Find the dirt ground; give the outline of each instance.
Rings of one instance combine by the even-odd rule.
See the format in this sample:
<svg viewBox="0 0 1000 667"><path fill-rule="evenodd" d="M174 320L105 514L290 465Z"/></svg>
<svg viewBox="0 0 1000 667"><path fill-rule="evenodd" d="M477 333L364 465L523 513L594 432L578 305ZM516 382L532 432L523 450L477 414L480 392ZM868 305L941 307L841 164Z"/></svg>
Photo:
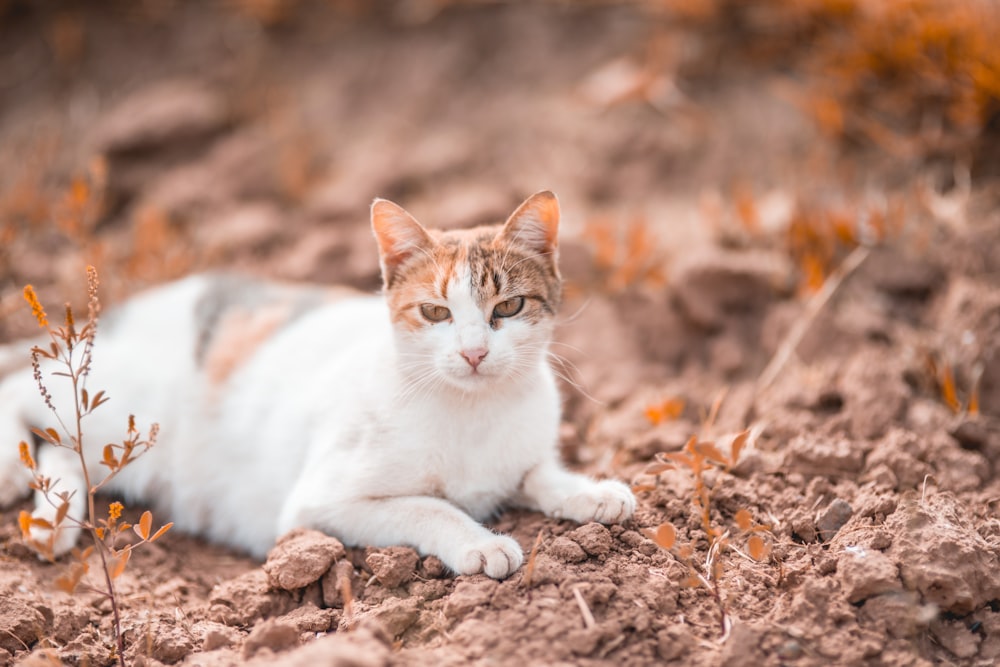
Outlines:
<svg viewBox="0 0 1000 667"><path fill-rule="evenodd" d="M20 290L31 282L47 304L84 300L83 266L97 265L107 305L151 284L201 269L229 269L276 278L378 287L378 268L366 210L374 195L395 199L431 227L501 220L526 194L552 188L564 206L561 255L567 295L555 346L566 404L562 449L575 469L634 483L640 503L626 526L575 525L524 512L505 512L494 524L535 554L527 566L503 582L447 574L438 560L403 548L345 550L335 539L306 531L286 535L264 564L176 531L137 551L119 583L129 664L235 665L681 664L688 665L993 665L1000 660L1000 228L996 122L959 152L899 153L833 137L803 108L800 73L780 59L739 56L710 35L669 27L649 7L595 3L277 2L0 2L0 340L13 340L35 327ZM95 594L65 595L52 585L63 565L43 563L22 543L16 517L25 504L0 513L0 665L109 665L114 662L110 607ZM696 435L728 456L734 435L752 430L736 462L706 462L700 481L691 466L655 467ZM670 550L650 539L668 522L677 532Z"/></svg>

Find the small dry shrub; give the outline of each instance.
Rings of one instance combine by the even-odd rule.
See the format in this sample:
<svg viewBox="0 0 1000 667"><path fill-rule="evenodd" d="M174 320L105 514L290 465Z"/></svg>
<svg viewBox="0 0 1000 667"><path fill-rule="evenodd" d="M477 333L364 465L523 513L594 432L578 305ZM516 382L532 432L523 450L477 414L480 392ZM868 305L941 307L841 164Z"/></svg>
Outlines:
<svg viewBox="0 0 1000 667"><path fill-rule="evenodd" d="M56 512L51 520L27 511L20 512L19 523L24 541L41 556L51 561L55 560L55 540L66 523L79 527L92 543L83 549L73 548L71 561L65 572L53 581L58 588L71 594L79 588L98 593L108 599L112 607L117 661L124 667L124 640L121 630L120 605L114 582L125 570L133 550L140 545L155 541L171 528L170 522L153 531L153 517L149 511L144 512L136 526L120 520L125 507L119 502L112 502L107 517L99 516L95 508L95 498L98 492L123 470L155 444L158 427L155 423L143 438L135 425L134 417L129 417L126 436L121 443L104 445L102 464L108 468L107 474L99 481L94 478L84 455L84 419L108 400L103 391L90 392L87 387L100 309L97 272L93 267L87 267L88 317L79 330L71 306L66 304L64 323L57 328L50 327L47 314L31 285L25 287L24 294L40 327L46 329L50 338L49 347L35 346L31 353L34 374L43 400L51 410L59 427L33 428L33 433L50 446L68 449L77 454L86 490L86 516L79 518L68 514L75 491L59 490L59 481L46 476L38 469L27 442L19 443L22 463L33 473L31 488L42 495ZM68 425L53 403L42 368L43 359L61 365L61 370L53 373L72 384L73 414ZM102 584L94 585L85 581L95 556L99 564ZM133 532L139 542L121 544Z"/></svg>

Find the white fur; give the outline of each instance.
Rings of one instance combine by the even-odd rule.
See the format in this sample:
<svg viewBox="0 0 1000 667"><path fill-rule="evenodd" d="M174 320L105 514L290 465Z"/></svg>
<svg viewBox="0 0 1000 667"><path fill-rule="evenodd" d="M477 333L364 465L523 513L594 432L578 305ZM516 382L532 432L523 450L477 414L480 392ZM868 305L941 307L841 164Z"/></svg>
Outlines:
<svg viewBox="0 0 1000 667"><path fill-rule="evenodd" d="M213 385L196 363L196 305L217 278L195 276L136 297L100 326L89 390L105 389L111 400L84 420L86 453L91 474L104 474L99 461L103 444L120 441L130 412L142 429L155 421L161 424L159 443L111 483L110 490L164 511L177 527L263 556L281 533L298 526L315 527L356 545L412 545L424 554L435 554L452 570L501 578L518 569L524 557L517 542L479 524L506 505L520 505L578 521L618 522L630 517L636 504L626 485L611 481L597 482L565 470L556 457L560 402L552 373L545 360L550 328L510 319L494 331L473 298L467 274L459 274L448 290L452 320L411 332L394 328L381 297L355 297L314 308L267 339L222 385ZM27 425L54 426L27 368L11 373L0 385L0 503L26 494L25 475L17 460L17 442L28 439ZM81 516L85 494L73 453L43 445L37 455L44 474L61 479L60 487L78 492L70 514ZM71 415L63 378L46 379L64 420ZM482 346L490 351L475 372L459 352ZM57 538L57 551L64 552L75 544L79 531L65 528ZM37 513L52 516L52 509L38 497Z"/></svg>

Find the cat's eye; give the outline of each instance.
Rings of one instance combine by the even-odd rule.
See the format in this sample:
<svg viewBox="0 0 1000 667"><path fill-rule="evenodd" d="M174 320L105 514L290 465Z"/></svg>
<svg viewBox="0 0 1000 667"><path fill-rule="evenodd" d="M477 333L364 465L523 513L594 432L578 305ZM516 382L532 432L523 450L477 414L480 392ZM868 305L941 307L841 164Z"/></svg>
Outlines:
<svg viewBox="0 0 1000 667"><path fill-rule="evenodd" d="M503 318L510 317L518 314L522 309L525 301L523 296L518 296L504 301L496 305L493 311L493 317Z"/></svg>
<svg viewBox="0 0 1000 667"><path fill-rule="evenodd" d="M450 310L446 307L434 304L425 303L420 306L420 312L424 318L431 322L441 322L450 318L451 316Z"/></svg>

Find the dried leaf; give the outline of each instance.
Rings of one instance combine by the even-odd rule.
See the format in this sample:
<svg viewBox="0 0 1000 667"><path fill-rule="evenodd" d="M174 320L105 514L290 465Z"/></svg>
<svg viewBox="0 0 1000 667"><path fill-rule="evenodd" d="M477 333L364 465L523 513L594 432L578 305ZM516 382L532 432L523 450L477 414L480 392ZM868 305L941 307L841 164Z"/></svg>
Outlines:
<svg viewBox="0 0 1000 667"><path fill-rule="evenodd" d="M37 527L49 530L54 530L53 524L49 521L45 519L31 516L30 523L32 527Z"/></svg>
<svg viewBox="0 0 1000 667"><path fill-rule="evenodd" d="M740 453L748 441L750 434L750 429L746 429L737 435L732 442L730 449L730 465L735 465L739 460Z"/></svg>
<svg viewBox="0 0 1000 667"><path fill-rule="evenodd" d="M116 579L124 573L127 564L130 558L131 553L131 549L127 548L120 552L117 556L109 560L108 565L108 571L109 575L112 579Z"/></svg>
<svg viewBox="0 0 1000 667"><path fill-rule="evenodd" d="M57 432L52 429L43 430L31 427L30 431L43 440L51 444L56 445L60 444L60 440ZM51 435L50 432L55 433L55 436Z"/></svg>
<svg viewBox="0 0 1000 667"><path fill-rule="evenodd" d="M694 447L695 451L704 457L714 462L724 465L728 464L729 460L713 442L699 442Z"/></svg>
<svg viewBox="0 0 1000 667"><path fill-rule="evenodd" d="M73 595L84 572L77 568L73 568L55 579L54 584L58 589L68 594Z"/></svg>
<svg viewBox="0 0 1000 667"><path fill-rule="evenodd" d="M18 520L20 529L22 533L22 537L26 539L30 537L32 517L31 513L23 509L19 514Z"/></svg>
<svg viewBox="0 0 1000 667"><path fill-rule="evenodd" d="M174 522L169 522L161 527L157 532L150 537L148 541L152 542L156 540L172 528Z"/></svg>
<svg viewBox="0 0 1000 667"><path fill-rule="evenodd" d="M633 494L649 492L656 490L657 486L654 484L636 484L631 487Z"/></svg>
<svg viewBox="0 0 1000 667"><path fill-rule="evenodd" d="M738 511L735 516L735 520L737 524L742 531L750 531L753 525L752 514L745 508Z"/></svg>
<svg viewBox="0 0 1000 667"><path fill-rule="evenodd" d="M148 540L150 534L152 522L152 516L151 512L147 510L141 516L139 524L135 528L135 530L140 537L144 540Z"/></svg>
<svg viewBox="0 0 1000 667"><path fill-rule="evenodd" d="M70 507L69 503L64 501L61 504L57 510L54 523L57 526L61 524L65 518L67 514Z"/></svg>
<svg viewBox="0 0 1000 667"><path fill-rule="evenodd" d="M652 463L643 472L643 474L650 475L658 475L667 471L676 469L676 465L665 463Z"/></svg>
<svg viewBox="0 0 1000 667"><path fill-rule="evenodd" d="M678 398L672 398L666 400L659 404L648 406L645 410L645 414L647 418L654 426L666 421L676 420L683 412L685 405L685 400Z"/></svg>
<svg viewBox="0 0 1000 667"><path fill-rule="evenodd" d="M672 452L664 455L664 457L680 464L686 467L693 468L694 466L694 461L689 455L679 452Z"/></svg>
<svg viewBox="0 0 1000 667"><path fill-rule="evenodd" d="M757 561L761 561L769 555L770 551L770 545L759 534L752 534L747 541L747 550L750 556Z"/></svg>
<svg viewBox="0 0 1000 667"><path fill-rule="evenodd" d="M106 393L102 390L96 393L94 397L91 406L91 410L95 409L102 404L108 400L104 395Z"/></svg>
<svg viewBox="0 0 1000 667"><path fill-rule="evenodd" d="M671 523L667 522L660 525L655 532L654 541L657 545L666 550L672 549L676 541L676 529Z"/></svg>
<svg viewBox="0 0 1000 667"><path fill-rule="evenodd" d="M954 413L958 413L961 409L961 405L958 398L952 369L950 365L945 364L942 369L941 377L940 381L942 398L945 403Z"/></svg>

